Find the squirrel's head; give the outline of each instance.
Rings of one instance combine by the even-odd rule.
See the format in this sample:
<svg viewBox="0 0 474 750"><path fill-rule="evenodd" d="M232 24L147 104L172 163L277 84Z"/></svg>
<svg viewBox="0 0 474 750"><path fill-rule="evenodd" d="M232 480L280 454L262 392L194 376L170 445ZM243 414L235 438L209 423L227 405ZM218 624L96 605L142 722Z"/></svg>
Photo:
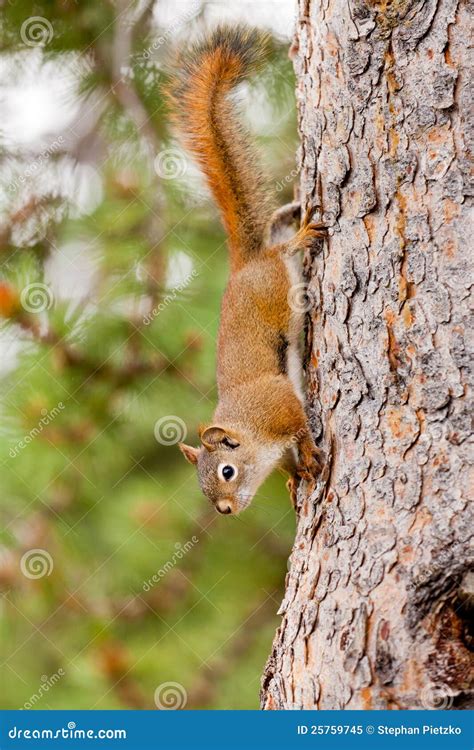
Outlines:
<svg viewBox="0 0 474 750"><path fill-rule="evenodd" d="M201 447L197 448L180 443L179 447L186 459L197 467L199 482L203 492L220 514L237 514L249 505L260 483L256 463L255 451L248 445L249 440L235 430L220 426L215 425L200 429Z"/></svg>

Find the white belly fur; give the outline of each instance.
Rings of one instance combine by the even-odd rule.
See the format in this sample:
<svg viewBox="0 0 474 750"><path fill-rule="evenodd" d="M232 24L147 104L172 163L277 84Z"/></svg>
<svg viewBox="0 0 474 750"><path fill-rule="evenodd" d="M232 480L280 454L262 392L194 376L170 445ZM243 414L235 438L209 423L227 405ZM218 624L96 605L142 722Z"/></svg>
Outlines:
<svg viewBox="0 0 474 750"><path fill-rule="evenodd" d="M304 403L304 396L302 386L302 374L301 355L300 338L304 323L304 313L300 313L290 309L290 318L289 345L287 355L287 360L288 376L294 387L296 393L301 402ZM289 286L300 285L304 282L301 271L301 261L299 257L295 256L285 256L284 260L289 279Z"/></svg>

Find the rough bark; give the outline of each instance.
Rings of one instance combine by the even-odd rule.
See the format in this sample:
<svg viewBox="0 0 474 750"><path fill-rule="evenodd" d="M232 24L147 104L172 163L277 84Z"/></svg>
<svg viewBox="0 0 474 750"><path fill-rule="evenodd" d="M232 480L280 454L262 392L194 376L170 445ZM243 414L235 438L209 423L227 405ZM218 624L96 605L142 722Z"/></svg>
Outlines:
<svg viewBox="0 0 474 750"><path fill-rule="evenodd" d="M468 503L469 434L467 329L471 276L468 267L474 244L467 221L471 194L468 185L469 132L468 115L468 8L454 0L300 0L294 52L301 139L301 197L306 206L321 199L323 214L334 230L322 249L305 259L311 309L307 340L308 406L314 432L330 456L330 473L312 492L302 487L299 498L299 519L282 609L282 621L262 680L262 706L267 709L397 709L466 707L472 694L472 635L467 624L472 613L472 517Z"/></svg>

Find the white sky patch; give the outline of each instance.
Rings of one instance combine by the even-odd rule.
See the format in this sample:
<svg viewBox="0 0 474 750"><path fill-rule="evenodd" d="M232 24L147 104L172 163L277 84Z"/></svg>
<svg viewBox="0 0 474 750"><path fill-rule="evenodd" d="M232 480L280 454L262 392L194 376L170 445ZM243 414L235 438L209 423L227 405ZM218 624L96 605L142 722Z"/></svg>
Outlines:
<svg viewBox="0 0 474 750"><path fill-rule="evenodd" d="M92 213L103 200L103 183L99 172L87 163L78 163L66 154L68 143L72 143L83 134L84 121L90 110L91 101L85 106L85 98L79 94L78 85L82 75L91 69L91 62L87 55L82 56L72 52L49 59L40 48L0 56L0 106L2 113L0 124L0 146L7 154L0 189L0 210L13 214L34 198L41 200L43 196L62 196L68 203L68 214L74 218ZM50 220L60 221L64 215L64 206L46 211L40 211L29 221L13 227L12 241L19 246L27 246L41 240Z"/></svg>
<svg viewBox="0 0 474 750"><path fill-rule="evenodd" d="M252 0L241 0L237 3L231 3L221 0L210 3L208 7L207 18L215 23L224 21L249 23L272 31L282 39L289 39L293 36L296 14L296 4L288 0L260 0L256 2Z"/></svg>
<svg viewBox="0 0 474 750"><path fill-rule="evenodd" d="M73 241L65 244L52 253L45 263L45 280L52 290L55 299L72 301L76 306L86 298L91 295L95 288L99 273L99 253L91 247L87 241Z"/></svg>
<svg viewBox="0 0 474 750"><path fill-rule="evenodd" d="M240 0L232 3L227 0L213 0L206 3L204 15L204 19L211 25L215 25L220 22L243 22L271 30L282 39L288 40L293 36L296 14L296 4L290 0ZM192 10L199 7L195 0L160 0L154 7L154 17L157 24L160 28L166 30L177 26L182 18L192 17Z"/></svg>
<svg viewBox="0 0 474 750"><path fill-rule="evenodd" d="M40 49L3 56L0 59L0 80L9 82L0 86L0 101L3 113L0 134L0 143L10 149L36 146L40 148L42 143L53 135L64 132L72 125L79 111L80 101L77 97L77 63L69 56L65 56L61 63L53 60L45 60Z"/></svg>
<svg viewBox="0 0 474 750"><path fill-rule="evenodd" d="M2 376L15 370L18 364L18 356L32 345L19 338L18 331L13 325L0 329L0 375Z"/></svg>
<svg viewBox="0 0 474 750"><path fill-rule="evenodd" d="M103 184L101 176L91 165L85 164L76 164L71 170L68 175L63 175L63 189L65 194L67 194L72 205L70 215L74 218L84 215L89 215L99 206L103 198Z"/></svg>
<svg viewBox="0 0 474 750"><path fill-rule="evenodd" d="M47 86L29 84L19 88L4 89L5 123L5 138L9 143L26 144L40 140L49 133L62 128L70 121L70 116L65 114L63 108L58 106L57 96L54 91L49 90Z"/></svg>
<svg viewBox="0 0 474 750"><path fill-rule="evenodd" d="M168 262L166 273L166 289L168 290L176 288L177 286L185 284L194 269L194 262L190 255L182 250L176 250L171 256Z"/></svg>
<svg viewBox="0 0 474 750"><path fill-rule="evenodd" d="M200 3L196 0L160 0L160 2L155 3L153 11L153 17L157 26L166 33L174 30L178 31L187 21L192 19L195 13L199 13Z"/></svg>

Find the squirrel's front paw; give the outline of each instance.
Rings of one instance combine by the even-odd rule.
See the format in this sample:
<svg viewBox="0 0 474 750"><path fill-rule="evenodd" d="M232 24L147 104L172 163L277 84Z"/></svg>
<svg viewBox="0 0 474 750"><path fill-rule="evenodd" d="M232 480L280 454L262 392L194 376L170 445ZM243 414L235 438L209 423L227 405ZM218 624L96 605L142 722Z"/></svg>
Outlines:
<svg viewBox="0 0 474 750"><path fill-rule="evenodd" d="M315 446L310 451L306 452L301 462L296 469L298 476L306 481L311 482L315 481L319 474L321 474L324 466L324 454L320 449Z"/></svg>

